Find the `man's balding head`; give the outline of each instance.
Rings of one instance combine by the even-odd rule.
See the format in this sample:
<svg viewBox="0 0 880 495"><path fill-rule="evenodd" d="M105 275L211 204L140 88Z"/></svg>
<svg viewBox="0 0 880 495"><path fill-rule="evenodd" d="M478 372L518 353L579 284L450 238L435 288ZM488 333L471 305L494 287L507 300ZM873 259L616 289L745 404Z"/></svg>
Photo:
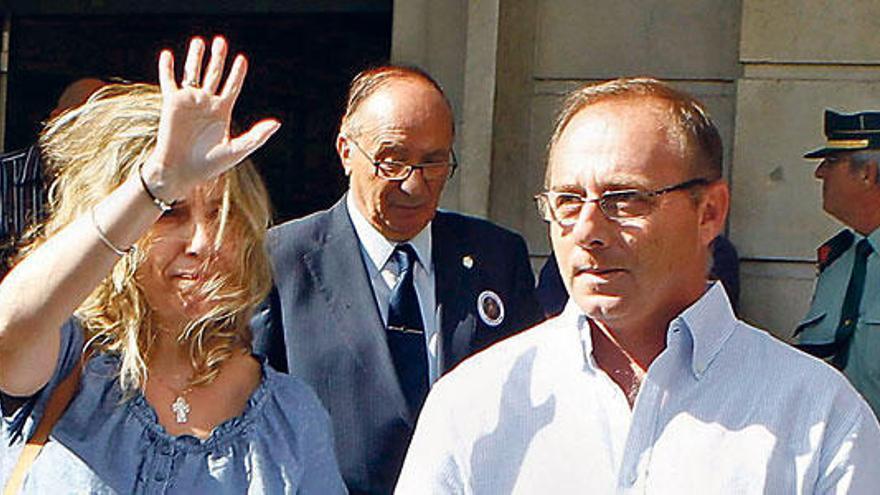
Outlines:
<svg viewBox="0 0 880 495"><path fill-rule="evenodd" d="M649 78L622 78L597 84L587 85L569 93L558 115L547 153L552 154L554 148L563 132L574 116L587 107L598 103L617 99L622 100L636 98L654 98L665 103L668 110L668 122L667 131L671 140L679 145L682 155L689 156L693 173L712 180L722 178L723 147L718 131L702 104L689 95L676 90L657 80ZM549 184L549 176L550 170L548 166L544 182Z"/></svg>
<svg viewBox="0 0 880 495"><path fill-rule="evenodd" d="M396 81L411 80L424 83L437 92L438 96L442 99L449 112L451 126L454 134L454 123L452 107L440 85L425 71L416 67L396 65L385 65L362 71L356 75L350 86L347 98L345 110L340 127L342 131L355 136L359 130L356 116L362 105L368 98L375 94L381 89Z"/></svg>
<svg viewBox="0 0 880 495"><path fill-rule="evenodd" d="M66 86L59 97L55 107L50 113L50 118L53 118L68 109L79 106L83 103L95 92L102 87L109 84L102 80L94 78L82 78L75 81Z"/></svg>

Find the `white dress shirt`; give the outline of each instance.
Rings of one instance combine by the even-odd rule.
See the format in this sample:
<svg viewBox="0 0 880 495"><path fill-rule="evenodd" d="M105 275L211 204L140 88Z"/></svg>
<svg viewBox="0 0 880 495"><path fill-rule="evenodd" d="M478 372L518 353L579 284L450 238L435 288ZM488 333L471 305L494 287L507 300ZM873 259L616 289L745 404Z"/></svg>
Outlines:
<svg viewBox="0 0 880 495"><path fill-rule="evenodd" d="M666 349L650 365L632 409L622 391L594 361L588 321L572 300L561 315L498 344L468 360L439 381L432 390L422 412L397 488L398 494L506 494L510 493L793 494L832 493L877 494L880 490L880 427L870 409L840 373L823 363L736 319L719 282L669 324Z"/></svg>
<svg viewBox="0 0 880 495"><path fill-rule="evenodd" d="M361 247L361 252L373 289L373 293L384 324L387 324L391 292L398 280L398 271L391 257L398 243L387 239L371 225L359 210L351 194L347 194L346 200L348 211ZM413 246L418 258L414 268L414 283L424 325L428 363L428 371L429 384L433 384L439 376L440 366L440 340L437 326L435 284L435 279L432 256L431 222L423 230L407 242Z"/></svg>

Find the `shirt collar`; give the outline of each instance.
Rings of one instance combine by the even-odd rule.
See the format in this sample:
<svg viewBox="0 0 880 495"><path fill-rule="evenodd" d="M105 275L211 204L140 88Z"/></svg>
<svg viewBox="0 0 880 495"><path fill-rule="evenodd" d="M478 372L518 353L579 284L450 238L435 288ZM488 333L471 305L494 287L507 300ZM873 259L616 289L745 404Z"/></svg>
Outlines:
<svg viewBox="0 0 880 495"><path fill-rule="evenodd" d="M581 342L584 364L584 370L591 371L595 371L596 366L592 356L592 343L589 325L589 319L583 312L571 296L569 298L563 310L557 317L558 324L566 328L576 328Z"/></svg>
<svg viewBox="0 0 880 495"><path fill-rule="evenodd" d="M360 211L355 202L352 194L346 193L346 200L347 210L361 245L378 271L382 270L398 243L387 239L369 223ZM418 261L430 276L433 270L432 255L432 246L431 221L417 235L408 241L414 248L418 257Z"/></svg>
<svg viewBox="0 0 880 495"><path fill-rule="evenodd" d="M735 329L737 321L723 285L717 281L712 283L704 294L670 323L667 335L667 340L672 331L683 328L689 332L693 342L691 367L695 378L701 379Z"/></svg>
<svg viewBox="0 0 880 495"><path fill-rule="evenodd" d="M720 282L713 282L700 298L670 322L667 331L667 343L669 343L671 334L683 329L688 332L692 339L691 368L693 374L698 380L702 377L735 329L737 320L729 301L725 290ZM575 302L570 298L559 318L561 323L569 328L573 326L578 329L581 338L586 368L595 368L592 358L592 345L589 320Z"/></svg>
<svg viewBox="0 0 880 495"><path fill-rule="evenodd" d="M875 253L880 251L879 246L880 248L880 227L871 232L867 237L872 248ZM857 240L852 244L854 245L863 237L857 232L853 231Z"/></svg>

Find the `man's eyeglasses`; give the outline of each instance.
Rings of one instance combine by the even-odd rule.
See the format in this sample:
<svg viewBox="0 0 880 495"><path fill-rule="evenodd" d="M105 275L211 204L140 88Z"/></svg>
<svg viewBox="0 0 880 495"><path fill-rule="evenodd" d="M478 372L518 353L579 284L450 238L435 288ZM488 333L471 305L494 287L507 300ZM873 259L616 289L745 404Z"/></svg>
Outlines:
<svg viewBox="0 0 880 495"><path fill-rule="evenodd" d="M410 164L402 161L387 159L379 160L365 151L357 142L350 137L344 135L344 137L372 163L375 169L375 174L383 179L391 181L404 181L408 179L416 169L421 169L425 181L438 181L443 179L452 177L457 166L457 162L454 151L450 150L449 159L445 161L429 162Z"/></svg>
<svg viewBox="0 0 880 495"><path fill-rule="evenodd" d="M606 217L613 220L629 219L647 216L654 208L659 197L665 194L680 190L686 190L693 187L707 185L714 181L704 178L696 178L656 190L646 191L634 189L606 192L599 197L590 199L581 194L569 192L545 191L534 197L540 215L547 222L554 221L563 227L571 227L576 223L585 204L590 203L597 203L599 208Z"/></svg>

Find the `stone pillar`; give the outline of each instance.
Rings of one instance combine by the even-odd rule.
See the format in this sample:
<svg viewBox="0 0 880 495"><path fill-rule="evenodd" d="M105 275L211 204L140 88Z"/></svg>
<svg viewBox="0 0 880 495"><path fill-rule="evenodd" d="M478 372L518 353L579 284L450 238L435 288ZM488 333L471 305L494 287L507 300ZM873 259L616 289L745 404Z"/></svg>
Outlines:
<svg viewBox="0 0 880 495"><path fill-rule="evenodd" d="M452 104L455 115L457 132L455 148L464 167L480 167L465 160L470 156L463 139L465 105L464 101L468 31L469 4L468 0L445 0L441 2L426 0L395 0L393 12L392 43L391 57L393 62L416 65L428 71L444 89ZM460 211L469 211L460 200L463 170L459 170L446 187L441 203L442 207Z"/></svg>

